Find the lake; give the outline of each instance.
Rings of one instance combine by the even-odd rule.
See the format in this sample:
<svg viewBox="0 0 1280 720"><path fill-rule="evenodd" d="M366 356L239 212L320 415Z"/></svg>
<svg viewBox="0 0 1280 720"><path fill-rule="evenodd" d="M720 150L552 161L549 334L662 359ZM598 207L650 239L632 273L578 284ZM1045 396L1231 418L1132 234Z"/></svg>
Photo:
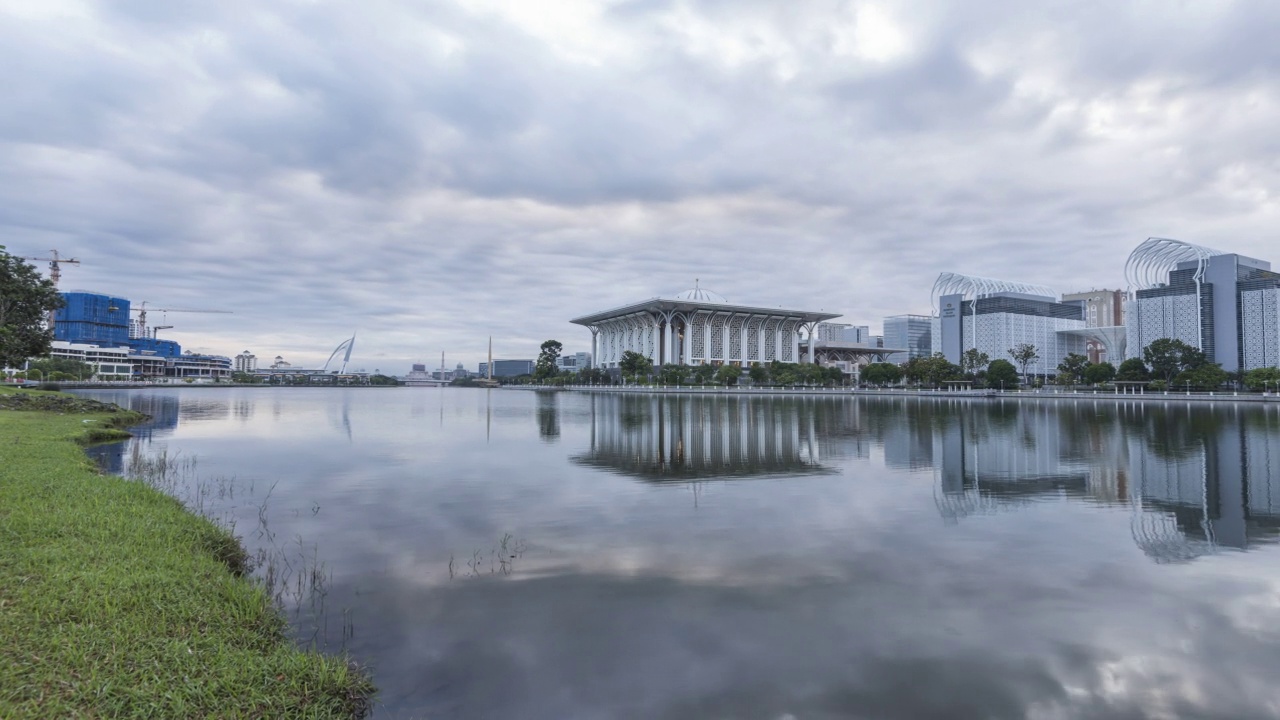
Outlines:
<svg viewBox="0 0 1280 720"><path fill-rule="evenodd" d="M1276 718L1280 712L1280 407L1188 403L1030 402L912 398L677 396L418 388L177 388L79 393L150 413L155 419L126 443L92 451L113 472L148 471L194 508L233 525L251 553L259 554L301 643L350 654L373 669L381 718L762 718Z"/></svg>

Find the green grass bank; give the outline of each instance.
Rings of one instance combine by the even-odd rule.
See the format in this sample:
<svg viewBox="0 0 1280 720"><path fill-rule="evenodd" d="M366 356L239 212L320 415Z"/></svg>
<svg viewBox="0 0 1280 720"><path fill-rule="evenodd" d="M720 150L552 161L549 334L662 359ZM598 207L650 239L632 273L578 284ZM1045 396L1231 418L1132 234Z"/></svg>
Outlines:
<svg viewBox="0 0 1280 720"><path fill-rule="evenodd" d="M365 716L371 708L372 683L343 659L301 650L289 639L284 621L265 591L245 577L247 557L238 541L225 529L188 511L177 500L142 483L99 474L79 444L118 438L124 427L140 419L136 414L61 394L0 388L0 718L144 717L149 718L348 718Z"/></svg>

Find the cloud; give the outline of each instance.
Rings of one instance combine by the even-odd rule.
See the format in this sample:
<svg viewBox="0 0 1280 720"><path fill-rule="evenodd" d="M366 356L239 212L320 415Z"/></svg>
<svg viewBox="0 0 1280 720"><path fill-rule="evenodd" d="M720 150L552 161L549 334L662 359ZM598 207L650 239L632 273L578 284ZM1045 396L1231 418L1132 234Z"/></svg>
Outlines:
<svg viewBox="0 0 1280 720"><path fill-rule="evenodd" d="M172 336L195 348L317 362L355 327L361 331L355 359L399 371L441 349L474 365L492 333L499 356L531 356L546 337L585 349L590 337L566 319L640 298L678 292L699 279L736 302L832 309L874 329L884 315L925 311L932 278L945 269L1052 284L1063 291L1120 285L1126 252L1150 234L1178 237L1268 259L1277 213L1277 48L1269 39L1280 13L1268 3L1077 3L1052 9L996 0L946 7L916 2L761 2L459 3L95 3L0 3L0 80L8 90L0 125L0 227L11 250L30 256L52 247L82 259L63 283L165 304L228 309L236 314L175 316Z"/></svg>

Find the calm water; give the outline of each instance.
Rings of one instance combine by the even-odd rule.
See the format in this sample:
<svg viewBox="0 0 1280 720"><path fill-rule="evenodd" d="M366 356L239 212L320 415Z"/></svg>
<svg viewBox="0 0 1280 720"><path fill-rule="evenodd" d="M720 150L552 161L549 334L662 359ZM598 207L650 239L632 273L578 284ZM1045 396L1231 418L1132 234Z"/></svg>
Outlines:
<svg viewBox="0 0 1280 720"><path fill-rule="evenodd" d="M188 389L89 394L151 413L157 421L127 446L101 452L103 463L117 470L166 452L188 500L235 524L251 550L269 549L284 577L320 567L323 587L284 594L302 640L349 652L374 668L383 718L1244 718L1280 717L1280 472L1280 407L1068 403L1025 405L940 400L703 398L403 388L395 389Z"/></svg>

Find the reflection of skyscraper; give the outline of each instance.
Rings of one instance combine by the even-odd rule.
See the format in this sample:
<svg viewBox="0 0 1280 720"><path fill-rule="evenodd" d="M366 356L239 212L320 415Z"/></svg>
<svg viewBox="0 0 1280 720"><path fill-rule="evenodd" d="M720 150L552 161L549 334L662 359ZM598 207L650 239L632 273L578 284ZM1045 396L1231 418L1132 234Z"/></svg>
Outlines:
<svg viewBox="0 0 1280 720"><path fill-rule="evenodd" d="M938 479L935 497L940 513L949 520L1021 507L1041 497L1063 495L1101 503L1128 502L1133 509L1131 531L1138 545L1157 562L1185 561L1210 552L1220 546L1244 549L1257 542L1274 540L1280 530L1280 417L1266 408L1249 408L1244 414L1233 408L1132 406L1086 402L1033 405L974 403L961 411L937 412L931 424ZM892 440L886 436L886 457Z"/></svg>
<svg viewBox="0 0 1280 720"><path fill-rule="evenodd" d="M813 408L799 402L737 396L593 395L591 451L573 459L577 462L655 481L780 474L812 474L830 471L822 465Z"/></svg>
<svg viewBox="0 0 1280 720"><path fill-rule="evenodd" d="M1135 517L1133 527L1135 539L1152 558L1161 561L1185 560L1211 551L1218 546L1246 549L1253 542L1274 540L1280 529L1280 505L1277 501L1280 488L1280 435L1280 422L1272 412L1266 411L1245 415L1213 413L1212 424L1198 425L1195 418L1171 412L1160 422L1147 425L1146 436L1130 444L1139 446L1131 451L1134 507L1162 517L1158 520Z"/></svg>

